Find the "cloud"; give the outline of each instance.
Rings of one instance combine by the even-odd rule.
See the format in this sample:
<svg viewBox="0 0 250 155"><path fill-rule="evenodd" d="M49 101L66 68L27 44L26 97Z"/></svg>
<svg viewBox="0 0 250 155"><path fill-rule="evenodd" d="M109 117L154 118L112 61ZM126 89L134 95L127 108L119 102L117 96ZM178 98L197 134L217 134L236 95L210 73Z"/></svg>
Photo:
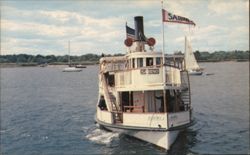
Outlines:
<svg viewBox="0 0 250 155"><path fill-rule="evenodd" d="M145 36L156 38L156 50L160 52L162 43L161 24L161 5L160 1L127 1L75 1L70 3L65 1L39 2L30 3L29 1L8 3L5 1L1 7L1 40L3 45L1 50L7 53L14 53L27 52L31 54L46 53L63 55L67 53L67 41L71 40L72 54L79 55L92 52L101 54L101 52L112 53L121 53L126 51L123 43L125 38L125 22L127 21L129 26L133 27L133 17L139 15L144 15L144 20ZM191 35L194 48L203 49L220 49L229 48L234 44L233 48L238 47L244 49L248 49L247 43L249 40L249 22L249 0L222 0L218 1L182 0L177 1L164 1L164 8L172 13L192 19L197 23L197 27L193 28L183 24L169 23L165 24L165 41L167 45L167 51L179 50L184 47L184 35Z"/></svg>
<svg viewBox="0 0 250 155"><path fill-rule="evenodd" d="M177 15L183 16L189 18L193 16L195 16L190 13L194 10L194 7L196 7L200 5L201 4L199 0L179 0L175 1L166 1L164 4L164 8L170 12Z"/></svg>
<svg viewBox="0 0 250 155"><path fill-rule="evenodd" d="M44 53L48 53L48 51L55 51L56 47L59 50L57 47L59 44L60 46L62 45L57 43L59 42L56 42L50 43L44 40L40 39L31 39L33 40L28 39L12 38L4 38L1 43L1 50L2 54L11 54L14 52L15 54L26 53L42 54L44 51ZM54 49L53 50L49 50L53 47L54 45ZM45 46L47 48L44 48ZM42 46L43 48L41 48Z"/></svg>
<svg viewBox="0 0 250 155"><path fill-rule="evenodd" d="M238 14L231 16L228 17L229 20L236 21L244 20L244 18Z"/></svg>
<svg viewBox="0 0 250 155"><path fill-rule="evenodd" d="M59 10L60 11L40 11L40 13L41 15L46 17L51 18L54 20L57 20L61 22L62 23L68 22L70 19L74 19L80 23L81 21L81 16L78 14L74 12L63 11Z"/></svg>
<svg viewBox="0 0 250 155"><path fill-rule="evenodd" d="M90 52L97 46L100 50L103 43L108 43L119 40L122 42L125 36L125 32L118 28L119 25L123 25L125 23L124 20L116 17L112 17L105 19L100 19L93 17L82 15L80 13L65 11L39 11L39 10L34 13L46 19L55 21L55 23L40 23L32 20L32 16L29 11L25 11L24 17L29 17L31 21L23 20L25 21L17 20L1 19L2 34L1 38L6 41L9 40L9 43L3 46L3 53L17 52L17 50L29 52L33 51L33 53L39 50L47 51L52 50L59 51L53 46L49 46L43 47L44 42L53 42L58 45L58 49L62 49L59 46L63 47L63 49L67 48L64 44L60 44L56 43L59 39L65 43L68 40L72 40L76 46L74 46L75 50L80 51L81 48L86 50L83 52ZM35 38L44 40L41 42L34 41ZM10 8L17 13L21 12L17 9ZM30 36L25 38L23 40L24 36ZM70 24L74 21L74 24ZM24 48L25 45L28 48ZM29 48L31 50L26 50ZM35 46L28 46L33 45Z"/></svg>
<svg viewBox="0 0 250 155"><path fill-rule="evenodd" d="M210 0L210 3L208 5L208 9L214 13L218 15L229 14L234 14L235 12L244 11L249 12L249 6L246 4L249 4L249 1L247 0Z"/></svg>
<svg viewBox="0 0 250 155"><path fill-rule="evenodd" d="M9 20L7 20L3 19L2 21L1 19L2 31L13 31L17 33L20 32L24 32L36 34L41 36L60 37L68 35L74 33L76 33L73 27L63 27L52 25L41 24L33 22L24 22L18 21L20 22Z"/></svg>
<svg viewBox="0 0 250 155"><path fill-rule="evenodd" d="M225 44L228 39L227 40L229 31L230 32L228 28L222 27L215 25L207 25L209 26L199 27L200 28L196 27L191 29L187 28L184 28L182 29L188 38L191 42L192 47L193 45L193 50L197 50L197 49L201 50L205 50L209 49L214 51L221 47L219 46L221 45L222 47L224 43ZM184 36L180 36L175 39L174 40L175 44L182 44L184 47Z"/></svg>
<svg viewBox="0 0 250 155"><path fill-rule="evenodd" d="M206 25L208 26L200 27L186 27L188 26L182 27L182 29L183 33L188 36L192 36L192 39L195 40L205 40L214 36L219 35L226 33L228 33L228 28L222 27L215 25ZM175 41L176 43L184 41L184 37L179 37L175 39Z"/></svg>

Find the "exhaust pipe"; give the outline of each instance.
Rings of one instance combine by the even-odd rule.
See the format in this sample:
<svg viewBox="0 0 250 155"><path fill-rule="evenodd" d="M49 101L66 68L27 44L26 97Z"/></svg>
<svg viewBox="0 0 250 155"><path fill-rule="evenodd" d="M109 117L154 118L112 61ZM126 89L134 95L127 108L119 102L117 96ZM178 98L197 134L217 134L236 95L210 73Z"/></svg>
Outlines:
<svg viewBox="0 0 250 155"><path fill-rule="evenodd" d="M141 16L136 16L135 18L134 16L135 28L135 41L145 41L147 40L144 34L143 19L143 17Z"/></svg>

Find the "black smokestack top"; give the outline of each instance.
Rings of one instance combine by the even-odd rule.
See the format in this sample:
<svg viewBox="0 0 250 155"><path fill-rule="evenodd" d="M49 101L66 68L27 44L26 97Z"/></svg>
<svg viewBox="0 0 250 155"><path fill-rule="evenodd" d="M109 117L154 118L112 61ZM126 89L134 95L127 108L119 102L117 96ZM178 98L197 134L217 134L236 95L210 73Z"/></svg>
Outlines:
<svg viewBox="0 0 250 155"><path fill-rule="evenodd" d="M135 26L135 41L146 41L146 38L144 34L143 19L143 17L141 16L136 16L135 18L134 16Z"/></svg>

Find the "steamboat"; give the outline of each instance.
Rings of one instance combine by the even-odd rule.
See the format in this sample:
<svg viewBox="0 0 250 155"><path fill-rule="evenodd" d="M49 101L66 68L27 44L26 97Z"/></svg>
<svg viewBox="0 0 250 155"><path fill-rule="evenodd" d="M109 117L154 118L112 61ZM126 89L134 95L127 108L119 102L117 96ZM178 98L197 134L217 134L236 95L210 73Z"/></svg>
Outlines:
<svg viewBox="0 0 250 155"><path fill-rule="evenodd" d="M99 81L99 94L96 109L96 122L102 127L114 132L120 132L155 145L168 150L175 141L180 132L193 124L192 115L191 101L189 77L187 70L185 68L185 61L183 55L168 55L163 52L158 52L154 50L155 40L152 38L146 38L144 34L143 21L143 16L134 17L135 27L134 32L129 34L134 34L134 38L127 37L125 44L127 47L127 52L124 56L104 57L100 58ZM147 51L146 46L149 47Z"/></svg>

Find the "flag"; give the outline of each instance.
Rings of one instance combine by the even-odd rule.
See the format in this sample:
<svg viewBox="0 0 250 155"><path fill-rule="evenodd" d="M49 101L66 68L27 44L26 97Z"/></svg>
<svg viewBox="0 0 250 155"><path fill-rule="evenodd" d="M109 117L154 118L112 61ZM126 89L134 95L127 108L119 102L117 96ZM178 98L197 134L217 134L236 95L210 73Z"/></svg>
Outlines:
<svg viewBox="0 0 250 155"><path fill-rule="evenodd" d="M167 10L162 9L162 18L163 22L172 22L184 24L195 25L193 26L197 25L191 20L185 17L180 16L172 14L172 13L165 11Z"/></svg>
<svg viewBox="0 0 250 155"><path fill-rule="evenodd" d="M127 38L131 38L133 41L135 38L135 30L127 26L127 23L126 26L126 34Z"/></svg>

